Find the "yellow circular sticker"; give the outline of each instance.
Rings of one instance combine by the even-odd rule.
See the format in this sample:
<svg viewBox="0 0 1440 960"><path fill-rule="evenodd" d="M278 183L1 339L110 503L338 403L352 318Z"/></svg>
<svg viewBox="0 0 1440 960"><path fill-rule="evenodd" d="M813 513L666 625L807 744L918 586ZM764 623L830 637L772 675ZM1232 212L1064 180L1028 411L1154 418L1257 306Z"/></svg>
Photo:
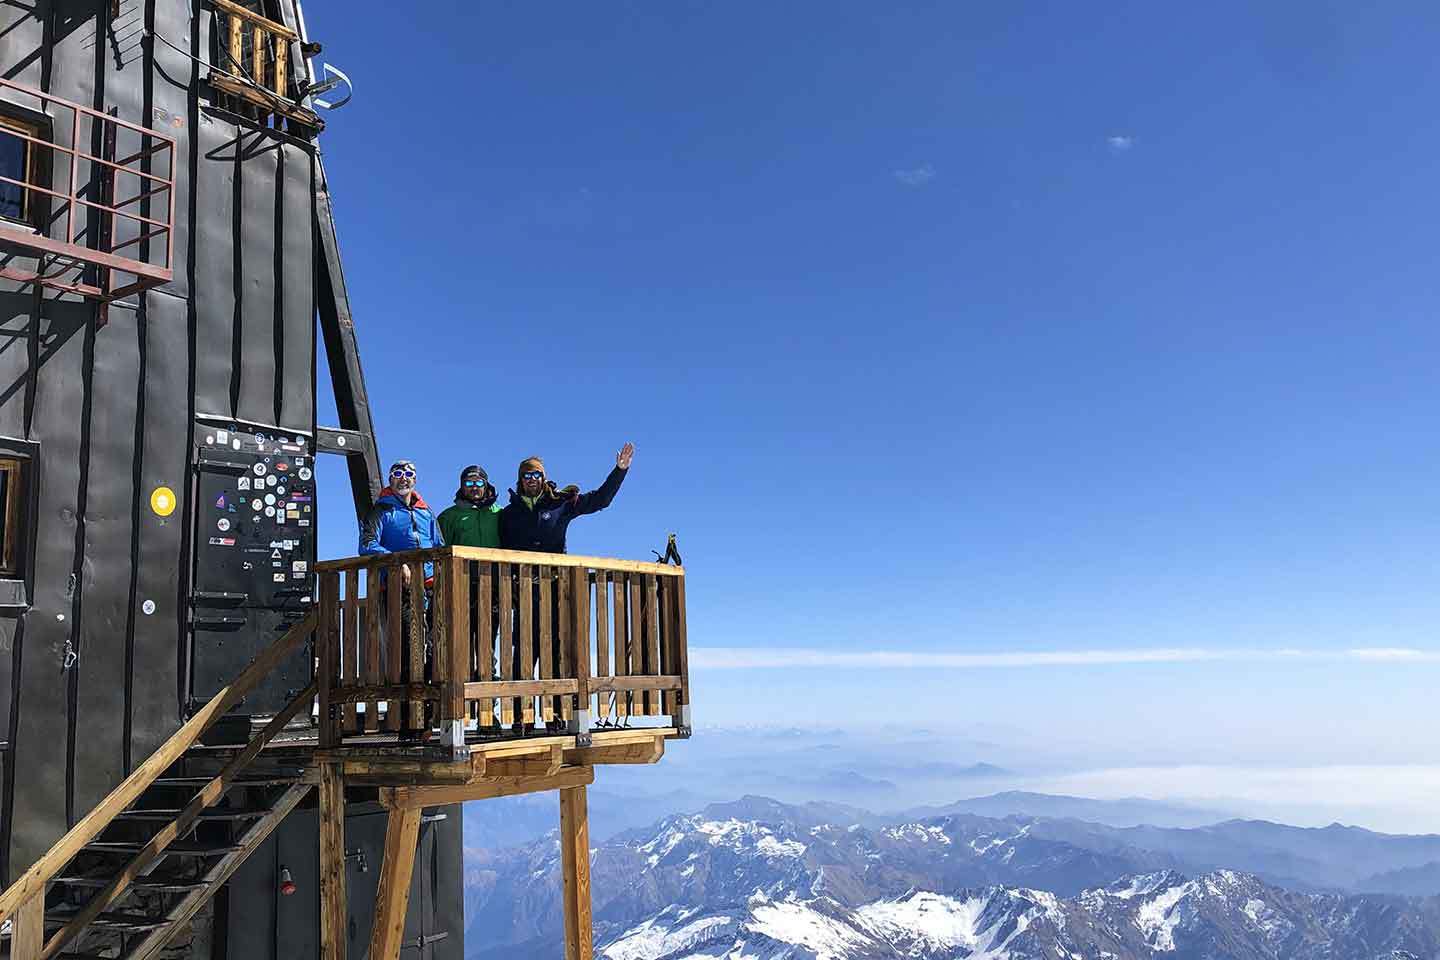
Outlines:
<svg viewBox="0 0 1440 960"><path fill-rule="evenodd" d="M173 490L165 486L159 486L151 493L150 504L153 512L160 517L167 517L173 513L177 505L177 499Z"/></svg>

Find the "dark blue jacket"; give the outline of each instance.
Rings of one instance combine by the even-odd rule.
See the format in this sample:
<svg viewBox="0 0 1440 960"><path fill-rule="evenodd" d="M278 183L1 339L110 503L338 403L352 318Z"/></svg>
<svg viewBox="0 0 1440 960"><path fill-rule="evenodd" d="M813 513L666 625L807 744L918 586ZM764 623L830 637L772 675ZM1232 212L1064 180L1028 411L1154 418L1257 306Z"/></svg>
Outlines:
<svg viewBox="0 0 1440 960"><path fill-rule="evenodd" d="M569 523L578 516L595 513L610 505L624 480L627 471L615 467L598 490L582 494L568 494L548 486L532 509L515 490L510 490L510 501L500 514L500 530L501 546L505 549L555 553L566 553L566 533Z"/></svg>
<svg viewBox="0 0 1440 960"><path fill-rule="evenodd" d="M387 486L361 526L359 549L361 555L381 554L444 546L443 536L431 510L417 492L409 506ZM433 564L426 562L425 577L427 582L433 578Z"/></svg>

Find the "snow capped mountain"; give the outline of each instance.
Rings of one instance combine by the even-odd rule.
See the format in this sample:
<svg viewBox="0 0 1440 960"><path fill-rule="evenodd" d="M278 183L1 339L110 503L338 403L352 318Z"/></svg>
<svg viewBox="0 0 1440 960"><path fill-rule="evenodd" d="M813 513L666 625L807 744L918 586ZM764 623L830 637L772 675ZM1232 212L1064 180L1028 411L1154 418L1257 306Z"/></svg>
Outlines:
<svg viewBox="0 0 1440 960"><path fill-rule="evenodd" d="M1235 870L1184 871L1171 856L1107 841L1098 850L1046 836L1045 822L1023 817L992 819L956 814L882 826L826 821L825 812L748 798L618 836L592 852L592 889L597 954L612 960L1143 960L1393 960L1440 956L1440 899L1296 892ZM559 927L558 844L550 837L529 847L473 857L468 960L519 960L551 956Z"/></svg>

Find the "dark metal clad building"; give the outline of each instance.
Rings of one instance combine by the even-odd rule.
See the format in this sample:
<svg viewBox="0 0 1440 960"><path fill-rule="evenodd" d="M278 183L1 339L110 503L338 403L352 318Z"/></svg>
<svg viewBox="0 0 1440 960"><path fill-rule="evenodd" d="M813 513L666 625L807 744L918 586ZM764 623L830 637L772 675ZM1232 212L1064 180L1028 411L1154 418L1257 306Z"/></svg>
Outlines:
<svg viewBox="0 0 1440 960"><path fill-rule="evenodd" d="M322 124L306 86L316 82L314 56L296 0L0 0L0 617L0 887L16 878L176 731L194 705L208 700L307 606L317 518L313 463L317 454L346 453L358 504L379 484L375 452L318 149ZM267 957L315 955L278 946L315 937L315 828L314 811L299 811L237 875L216 917L248 915L244 924L217 924L215 955ZM451 831L444 844L432 839L425 885L410 905L418 957L460 956L459 816L430 816L425 831ZM309 683L310 659L302 652L243 704L247 716L274 712ZM355 861L379 862L384 812L353 806ZM332 367L318 378L322 389L335 389L341 423L328 428L316 424L317 328L325 338ZM305 895L281 904L274 878L283 864ZM364 879L353 879L352 909L364 914Z"/></svg>

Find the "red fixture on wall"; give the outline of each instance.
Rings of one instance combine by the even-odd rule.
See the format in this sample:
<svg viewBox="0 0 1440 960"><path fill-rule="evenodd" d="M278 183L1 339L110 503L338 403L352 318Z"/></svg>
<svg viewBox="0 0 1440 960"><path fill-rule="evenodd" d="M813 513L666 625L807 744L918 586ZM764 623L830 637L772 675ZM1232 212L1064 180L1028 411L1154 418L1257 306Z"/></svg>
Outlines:
<svg viewBox="0 0 1440 960"><path fill-rule="evenodd" d="M280 873L280 880L279 891L282 896L291 896L297 891L297 887L288 868L282 866Z"/></svg>

